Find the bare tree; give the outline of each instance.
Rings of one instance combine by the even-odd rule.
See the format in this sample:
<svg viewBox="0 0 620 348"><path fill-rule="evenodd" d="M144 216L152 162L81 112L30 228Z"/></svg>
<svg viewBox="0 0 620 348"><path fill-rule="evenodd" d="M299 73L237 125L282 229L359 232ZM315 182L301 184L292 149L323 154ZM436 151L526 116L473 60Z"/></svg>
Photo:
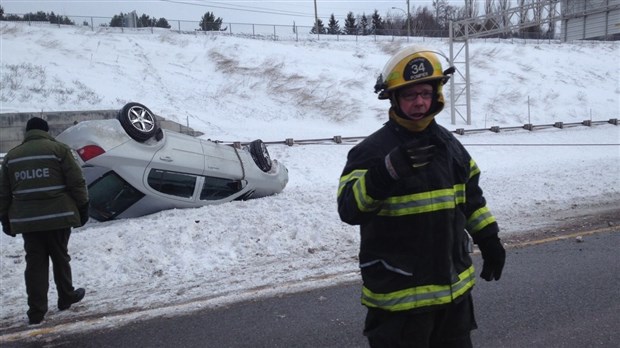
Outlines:
<svg viewBox="0 0 620 348"><path fill-rule="evenodd" d="M510 26L509 19L510 21L507 11L510 7L510 0L497 0L497 12L504 15L501 16L501 21L500 26L505 29L504 30L504 35L509 35L510 33L508 30L509 24Z"/></svg>
<svg viewBox="0 0 620 348"><path fill-rule="evenodd" d="M484 9L484 14L486 15L490 15L494 13L494 4L495 0L485 0Z"/></svg>
<svg viewBox="0 0 620 348"><path fill-rule="evenodd" d="M542 2L538 0L539 1L534 1L532 2L533 6L533 21L539 24L539 27L542 22L544 6Z"/></svg>
<svg viewBox="0 0 620 348"><path fill-rule="evenodd" d="M524 8L524 7L526 4L526 0L517 0L517 7L519 7L521 9L519 15L519 24L524 24L527 20L527 12Z"/></svg>
<svg viewBox="0 0 620 348"><path fill-rule="evenodd" d="M449 5L449 0L433 0L433 7L435 10L435 18L440 27L444 30L447 30L449 25L450 20L454 19L456 17L455 13L456 11L455 7Z"/></svg>
<svg viewBox="0 0 620 348"><path fill-rule="evenodd" d="M554 17L557 10L557 6L558 2L554 1L550 5L548 16L550 16L550 18L547 35L550 38L554 36L556 28L556 21L552 20L550 20Z"/></svg>
<svg viewBox="0 0 620 348"><path fill-rule="evenodd" d="M414 23L411 29L414 35L431 36L441 36L441 28L433 14L433 12L428 9L425 5L424 7L418 7L414 15L412 15L412 23Z"/></svg>
<svg viewBox="0 0 620 348"><path fill-rule="evenodd" d="M464 10L463 12L464 18L470 18L477 17L478 15L478 11L477 0L464 0L465 4Z"/></svg>

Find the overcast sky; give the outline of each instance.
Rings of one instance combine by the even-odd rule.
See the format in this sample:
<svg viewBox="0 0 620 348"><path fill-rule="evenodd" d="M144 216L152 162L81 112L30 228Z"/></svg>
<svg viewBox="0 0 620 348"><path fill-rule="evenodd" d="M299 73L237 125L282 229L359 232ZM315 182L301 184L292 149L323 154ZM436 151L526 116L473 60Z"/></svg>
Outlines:
<svg viewBox="0 0 620 348"><path fill-rule="evenodd" d="M49 12L66 16L93 16L110 17L121 12L126 13L135 10L138 15L144 14L157 18L163 17L169 20L194 20L198 21L203 14L208 11L213 13L227 23L280 24L285 25L293 24L313 26L314 20L314 0L287 0L271 1L259 0L249 1L243 0L221 1L189 0L132 0L126 1L110 0L0 0L1 5L7 13L21 14L40 11ZM318 17L326 24L332 12L342 25L348 12L371 15L376 9L383 18L389 13L394 16L404 15L407 8L407 1L324 0L316 0ZM409 0L410 11L425 6L432 9L432 0ZM454 5L463 6L464 0L450 0Z"/></svg>

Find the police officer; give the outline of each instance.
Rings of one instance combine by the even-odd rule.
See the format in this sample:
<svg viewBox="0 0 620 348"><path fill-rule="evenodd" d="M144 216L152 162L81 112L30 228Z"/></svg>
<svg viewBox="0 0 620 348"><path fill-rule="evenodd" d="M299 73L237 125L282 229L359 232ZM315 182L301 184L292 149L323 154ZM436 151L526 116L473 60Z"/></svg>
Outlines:
<svg viewBox="0 0 620 348"><path fill-rule="evenodd" d="M14 236L22 233L26 255L25 279L29 308L27 312L30 324L40 324L48 310L49 260L52 259L54 279L58 293L58 310L65 310L83 299L85 292L84 288L75 289L73 286L68 245L72 227L81 227L88 221L88 192L81 170L68 147L50 136L48 122L35 116L27 122L25 137L23 143L12 149L5 156L0 173L0 218L4 234Z"/></svg>
<svg viewBox="0 0 620 348"><path fill-rule="evenodd" d="M476 328L471 292L475 282L475 274L469 251L470 236L480 249L484 261L481 277L487 281L500 279L505 261L505 251L498 237L498 224L488 208L479 184L480 170L466 150L450 132L436 123L434 118L444 107L442 88L454 70L443 71L436 52L416 46L403 49L388 61L374 88L380 98L390 100L389 119L384 126L350 150L338 189L338 209L341 221L360 226L361 240L359 259L363 283L362 302L368 309L364 330L371 347L471 347L470 331Z"/></svg>

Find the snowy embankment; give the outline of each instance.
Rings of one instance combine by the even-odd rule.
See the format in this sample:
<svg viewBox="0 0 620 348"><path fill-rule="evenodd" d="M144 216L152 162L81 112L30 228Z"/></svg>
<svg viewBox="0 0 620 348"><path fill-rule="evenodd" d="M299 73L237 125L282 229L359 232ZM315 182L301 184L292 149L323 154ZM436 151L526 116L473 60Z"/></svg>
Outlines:
<svg viewBox="0 0 620 348"><path fill-rule="evenodd" d="M2 48L1 112L114 109L131 100L145 103L155 112L204 132L206 138L228 141L304 139L368 135L386 121L387 102L377 100L372 87L385 61L405 42L278 42L227 37L197 37L164 32L152 34L90 32L75 28L45 28L0 24ZM73 232L69 246L75 285L88 289L84 301L60 314L55 307L56 292L52 281L49 296L50 310L44 322L45 327L64 322L66 330L118 325L128 320L166 313L176 313L263 296L357 279L358 228L341 223L336 210L336 190L350 145L269 145L270 154L289 168L290 183L279 196L194 209L165 211L136 219L98 223L93 221ZM620 207L620 127L609 124L595 126L477 133L458 136L482 169L481 185L505 237L564 222L565 217ZM450 125L449 112L444 112L436 119L448 129L501 127L618 118L620 95L617 43L539 44L472 41L472 125ZM20 331L27 327L22 238L0 235L0 332ZM424 44L447 52L447 43L426 40Z"/></svg>

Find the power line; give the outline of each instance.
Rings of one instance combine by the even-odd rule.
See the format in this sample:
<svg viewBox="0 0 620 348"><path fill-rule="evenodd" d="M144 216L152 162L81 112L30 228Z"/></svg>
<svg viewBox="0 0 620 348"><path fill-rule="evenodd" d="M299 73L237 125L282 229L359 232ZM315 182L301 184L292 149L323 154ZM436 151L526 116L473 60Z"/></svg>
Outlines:
<svg viewBox="0 0 620 348"><path fill-rule="evenodd" d="M314 13L292 11L288 10L281 10L263 7L240 5L211 1L207 2L203 0L197 1L169 0L161 0L159 1L170 3L193 6L222 9L240 11L254 13L259 13L283 16L291 16L312 18L316 17ZM336 15L333 11L330 14L320 13L318 17L321 18L329 18L333 13L335 18L346 18L349 11L355 13L355 10L350 10L345 10L347 14ZM378 1L336 1L338 2L359 5L360 2L376 4ZM375 9L368 9L368 14L365 14L369 17L378 9L374 8ZM362 9L363 14L367 12Z"/></svg>
<svg viewBox="0 0 620 348"><path fill-rule="evenodd" d="M216 2L210 2L210 4L191 2L176 0L161 0L162 2L166 2L187 5L193 6L213 8L233 10L240 11L256 13L260 13L278 15L288 16L309 17L314 17L314 14L300 12L281 10L276 10L265 8L251 6L247 6L243 7L236 5L224 4ZM214 4L221 4L219 5L212 5Z"/></svg>

